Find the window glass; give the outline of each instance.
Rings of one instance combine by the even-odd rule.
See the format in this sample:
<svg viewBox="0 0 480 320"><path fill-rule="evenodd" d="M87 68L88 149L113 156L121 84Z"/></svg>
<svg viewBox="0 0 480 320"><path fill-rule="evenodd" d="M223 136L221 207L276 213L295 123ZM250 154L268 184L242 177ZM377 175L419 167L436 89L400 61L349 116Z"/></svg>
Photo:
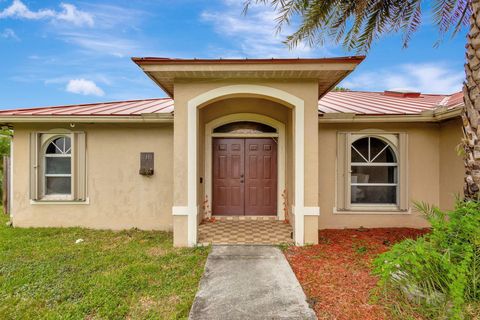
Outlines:
<svg viewBox="0 0 480 320"><path fill-rule="evenodd" d="M71 172L71 158L69 157L46 157L46 174L70 174Z"/></svg>
<svg viewBox="0 0 480 320"><path fill-rule="evenodd" d="M49 195L54 194L67 195L71 193L71 177L46 177L46 194Z"/></svg>
<svg viewBox="0 0 480 320"><path fill-rule="evenodd" d="M398 165L396 156L394 151L390 145L381 139L373 137L366 137L354 141L351 146L351 177L350 181L351 187L351 204L397 204L398 175Z"/></svg>
<svg viewBox="0 0 480 320"><path fill-rule="evenodd" d="M252 133L274 133L278 131L274 128L265 124L255 122L247 121L240 121L238 122L234 122L223 125L218 127L213 130L214 133L241 133L245 134Z"/></svg>
<svg viewBox="0 0 480 320"><path fill-rule="evenodd" d="M50 142L46 150L46 154L70 154L71 152L71 139L67 137L59 137Z"/></svg>
<svg viewBox="0 0 480 320"><path fill-rule="evenodd" d="M368 140L369 139L365 138L364 139L360 139L352 143L351 160L351 162L364 162L368 161L369 156L368 155Z"/></svg>
<svg viewBox="0 0 480 320"><path fill-rule="evenodd" d="M351 190L351 204L395 204L397 201L396 197L397 191L397 186L356 186L352 185Z"/></svg>
<svg viewBox="0 0 480 320"><path fill-rule="evenodd" d="M370 166L352 165L351 182L354 183L397 183L397 166Z"/></svg>

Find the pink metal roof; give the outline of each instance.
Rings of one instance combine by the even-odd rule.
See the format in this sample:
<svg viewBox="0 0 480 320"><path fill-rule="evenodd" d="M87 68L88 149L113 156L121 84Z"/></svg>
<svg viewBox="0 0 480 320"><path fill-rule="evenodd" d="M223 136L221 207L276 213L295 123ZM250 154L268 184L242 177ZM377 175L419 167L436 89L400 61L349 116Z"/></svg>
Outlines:
<svg viewBox="0 0 480 320"><path fill-rule="evenodd" d="M422 94L418 97L413 98L409 97L400 97L387 95L383 92L345 91L333 91L328 93L319 100L319 113L352 113L362 115L404 115L418 114L424 111L432 110L443 106L448 108L458 106L463 103L463 97L461 92L452 95L430 94Z"/></svg>
<svg viewBox="0 0 480 320"><path fill-rule="evenodd" d="M464 96L462 91L461 91L448 96L448 100L446 101L446 105L448 108L452 108L458 106L463 105L464 101L463 100L463 96Z"/></svg>
<svg viewBox="0 0 480 320"><path fill-rule="evenodd" d="M319 113L354 113L360 115L409 115L416 114L441 107L454 108L463 105L463 96L461 92L450 95L430 94L423 94L415 98L397 97L386 95L382 92L342 91L334 91L328 93L319 100ZM123 116L139 116L143 114L172 114L174 109L174 101L169 98L160 98L156 99L150 99L99 103L78 105L56 106L23 109L5 110L0 110L0 116Z"/></svg>
<svg viewBox="0 0 480 320"><path fill-rule="evenodd" d="M173 100L169 98L159 98L155 99L150 99L110 102L76 105L54 106L36 108L5 110L0 110L0 116L4 115L9 116L88 116L132 116L151 113L158 114L168 114L173 112Z"/></svg>

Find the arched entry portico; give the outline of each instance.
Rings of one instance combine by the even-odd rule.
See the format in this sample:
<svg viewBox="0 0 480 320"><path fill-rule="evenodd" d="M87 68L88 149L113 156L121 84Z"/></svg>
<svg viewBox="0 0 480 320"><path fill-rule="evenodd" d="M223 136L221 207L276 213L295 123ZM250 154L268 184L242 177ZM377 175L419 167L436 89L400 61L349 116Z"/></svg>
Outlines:
<svg viewBox="0 0 480 320"><path fill-rule="evenodd" d="M226 124L243 121L247 121L264 124L276 129L276 133L271 137L275 136L278 145L277 170L277 175L278 179L277 184L277 210L276 215L279 220L283 220L285 219L283 206L282 193L286 188L285 177L286 173L286 169L285 165L286 161L286 131L285 124L268 116L254 113L234 113L217 118L205 124L205 151L204 155L205 159L204 173L205 189L204 191L207 199L213 199L212 182L212 139L214 135L214 129ZM255 135L249 135L249 137L255 137ZM266 137L266 135L258 135L262 137Z"/></svg>
<svg viewBox="0 0 480 320"><path fill-rule="evenodd" d="M187 216L187 245L192 246L197 243L198 196L198 169L198 132L199 128L198 112L199 108L219 99L225 99L230 97L255 96L275 101L293 109L294 161L294 225L294 240L297 245L303 245L304 241L304 215L305 211L304 200L304 163L305 159L304 150L304 101L296 96L282 90L268 86L248 84L230 85L224 86L202 93L187 101L187 168L187 207L181 207L177 206L173 208L173 214L178 215ZM307 211L318 211L317 207L309 207Z"/></svg>

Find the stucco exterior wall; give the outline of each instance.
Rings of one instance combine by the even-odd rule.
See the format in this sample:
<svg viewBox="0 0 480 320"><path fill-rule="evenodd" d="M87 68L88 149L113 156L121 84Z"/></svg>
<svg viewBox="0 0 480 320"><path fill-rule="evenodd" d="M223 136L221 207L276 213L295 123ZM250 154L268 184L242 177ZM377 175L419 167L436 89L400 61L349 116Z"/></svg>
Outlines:
<svg viewBox="0 0 480 320"><path fill-rule="evenodd" d="M440 126L440 207L443 209L453 209L456 195L461 196L463 191L464 172L465 172L463 160L462 156L458 155L456 150L463 136L461 119L459 118L454 119L443 122Z"/></svg>
<svg viewBox="0 0 480 320"><path fill-rule="evenodd" d="M336 155L337 131L357 131L365 129L379 129L389 132L406 132L408 136L408 173L407 178L409 201L417 200L437 205L441 205L440 196L441 184L445 182L441 175L441 158L450 161L451 155L446 155L446 151L441 154L442 136L439 124L422 123L410 124L353 124L333 124L319 123L319 198L320 210L319 229L338 228L377 227L427 227L428 223L420 214L411 209L408 213L397 212L388 214L384 213L367 214L355 212L347 213L335 213L336 201ZM442 197L446 196L442 192Z"/></svg>
<svg viewBox="0 0 480 320"><path fill-rule="evenodd" d="M173 179L173 126L169 124L140 124L136 125L102 124L76 125L74 130L86 132L87 172L87 188L88 204L31 204L29 197L29 132L34 131L42 131L57 128L71 129L69 125L45 125L24 124L15 126L14 149L12 218L14 226L27 227L39 226L65 227L78 226L91 228L112 229L126 229L135 227L141 229L173 230L171 210L173 195L172 191ZM155 152L155 172L153 176L146 177L139 174L139 152Z"/></svg>
<svg viewBox="0 0 480 320"><path fill-rule="evenodd" d="M174 206L187 206L187 195L184 191L187 185L187 171L188 167L186 153L187 155L187 107L188 101L202 93L225 86L246 83L235 81L221 81L207 82L190 80L185 82L180 81L175 83L175 93L174 148L174 168L176 175L174 183ZM316 132L317 121L318 95L317 97L318 86L316 82L312 80L298 81L259 81L249 80L247 84L256 84L282 90L298 97L305 101L305 137L309 136L309 131L314 127ZM318 201L317 181L310 175L318 173L318 168L315 161L305 162L305 195L304 197L306 206L315 206ZM305 158L314 159L313 153L316 155L318 146L315 137L311 139L305 139ZM199 206L202 199L196 199ZM202 187L197 184L197 190Z"/></svg>
<svg viewBox="0 0 480 320"><path fill-rule="evenodd" d="M173 124L77 124L74 131L85 131L87 142L87 184L89 204L31 204L29 197L29 132L58 128L71 129L69 125L19 124L15 126L14 149L12 219L15 226L25 227L36 226L54 226L63 227L76 226L107 229L126 229L134 227L144 229L173 230L173 218L177 219L177 245L185 245L186 229L186 217L172 217L174 176L182 175L174 167ZM337 132L342 131L356 132L365 129L408 133L408 188L409 200L419 200L438 205L445 210L453 206L453 194L461 194L463 182L463 160L454 151L462 136L460 119L453 119L441 123L345 124L334 124L320 123L316 140L306 135L305 145L315 141L318 151L318 166L312 160L306 167L316 165L315 177L311 177L312 173L305 169L311 185L314 181L320 208L320 217L305 217L305 226L318 225L319 229L331 228L382 227L427 227L427 223L420 214L412 210L407 213L374 214L354 213L335 213ZM294 178L293 167L292 114L291 109L272 101L256 98L236 98L214 102L200 112L201 124L231 112L255 112L273 117L286 124L287 141L286 180L290 204L292 204L294 188L290 185ZM155 174L151 178L138 175L140 152L155 152ZM311 229L305 228L305 243L314 242L316 236ZM203 175L205 153L199 152L199 176ZM204 125L199 125L199 140L203 140ZM203 200L203 186L200 186L199 201ZM311 190L306 182L305 198ZM187 193L183 187L182 197Z"/></svg>

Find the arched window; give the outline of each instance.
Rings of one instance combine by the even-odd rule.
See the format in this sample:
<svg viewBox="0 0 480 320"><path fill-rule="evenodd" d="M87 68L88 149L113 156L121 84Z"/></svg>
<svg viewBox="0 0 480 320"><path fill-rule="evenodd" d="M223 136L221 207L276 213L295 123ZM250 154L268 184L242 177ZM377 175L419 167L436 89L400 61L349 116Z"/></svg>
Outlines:
<svg viewBox="0 0 480 320"><path fill-rule="evenodd" d="M276 133L277 131L276 129L268 125L261 123L249 121L240 121L236 122L232 122L218 127L213 130L213 133L225 133L246 134L270 133Z"/></svg>
<svg viewBox="0 0 480 320"><path fill-rule="evenodd" d="M46 142L43 155L44 159L44 195L70 195L72 188L72 153L71 138L68 136L58 136Z"/></svg>
<svg viewBox="0 0 480 320"><path fill-rule="evenodd" d="M398 200L398 162L396 153L392 146L387 142L382 139L372 136L357 139L351 143L351 159L350 163L351 181L351 204L397 204Z"/></svg>

